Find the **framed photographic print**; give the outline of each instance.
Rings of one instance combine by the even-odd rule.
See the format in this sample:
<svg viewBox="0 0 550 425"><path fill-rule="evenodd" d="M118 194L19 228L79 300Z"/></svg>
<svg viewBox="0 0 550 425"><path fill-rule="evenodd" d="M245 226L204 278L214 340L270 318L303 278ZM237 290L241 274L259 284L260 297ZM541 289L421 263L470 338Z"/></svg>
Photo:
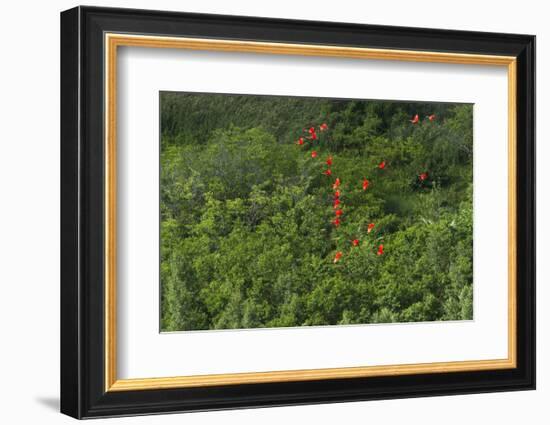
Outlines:
<svg viewBox="0 0 550 425"><path fill-rule="evenodd" d="M78 7L61 13L61 193L62 197L61 358L61 412L79 418L532 389L535 385L535 233L534 36L86 7Z"/></svg>

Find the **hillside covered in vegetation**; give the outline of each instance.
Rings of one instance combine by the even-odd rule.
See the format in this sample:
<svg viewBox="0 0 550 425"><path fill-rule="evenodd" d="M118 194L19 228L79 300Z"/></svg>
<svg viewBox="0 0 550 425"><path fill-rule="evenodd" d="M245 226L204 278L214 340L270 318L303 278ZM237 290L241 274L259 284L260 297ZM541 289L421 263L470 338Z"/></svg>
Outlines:
<svg viewBox="0 0 550 425"><path fill-rule="evenodd" d="M264 96L199 94L162 92L161 97L161 331L353 324L473 319L472 264L472 105Z"/></svg>

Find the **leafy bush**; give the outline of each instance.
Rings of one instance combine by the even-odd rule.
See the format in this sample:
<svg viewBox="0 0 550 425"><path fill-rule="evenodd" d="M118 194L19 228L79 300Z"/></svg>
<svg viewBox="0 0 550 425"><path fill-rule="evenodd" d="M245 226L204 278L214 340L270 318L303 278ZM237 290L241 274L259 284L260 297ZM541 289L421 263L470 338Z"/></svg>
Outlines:
<svg viewBox="0 0 550 425"><path fill-rule="evenodd" d="M161 93L161 329L167 331L473 319L472 254L472 105L463 105L251 96ZM334 226L335 177L340 178L340 225ZM317 140L307 140L309 126L315 126ZM415 125L410 120L418 112L420 119ZM319 124L328 123L327 131L320 131ZM305 137L304 145L295 144L299 137ZM363 191L364 179L368 180L368 187ZM425 117L435 113L434 121Z"/></svg>

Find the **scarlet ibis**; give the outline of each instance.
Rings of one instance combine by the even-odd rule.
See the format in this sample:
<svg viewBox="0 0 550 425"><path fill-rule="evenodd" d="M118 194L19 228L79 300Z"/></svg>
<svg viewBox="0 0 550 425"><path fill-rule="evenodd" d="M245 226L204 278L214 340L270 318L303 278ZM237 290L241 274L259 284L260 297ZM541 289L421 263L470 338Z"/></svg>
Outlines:
<svg viewBox="0 0 550 425"><path fill-rule="evenodd" d="M417 114L409 121L413 124L417 124L419 121L419 115Z"/></svg>
<svg viewBox="0 0 550 425"><path fill-rule="evenodd" d="M363 191L364 191L368 188L369 184L369 181L365 178L364 177L362 185Z"/></svg>
<svg viewBox="0 0 550 425"><path fill-rule="evenodd" d="M343 210L339 209L335 211L336 216L338 217L342 216L343 212Z"/></svg>
<svg viewBox="0 0 550 425"><path fill-rule="evenodd" d="M311 157L314 158L318 157L317 156L317 152L316 151L312 151L311 153Z"/></svg>
<svg viewBox="0 0 550 425"><path fill-rule="evenodd" d="M430 122L435 120L436 116L435 114L432 114L427 116Z"/></svg>
<svg viewBox="0 0 550 425"><path fill-rule="evenodd" d="M328 169L324 171L323 174L329 176L331 176L332 172L330 169Z"/></svg>
<svg viewBox="0 0 550 425"><path fill-rule="evenodd" d="M341 251L337 251L339 252L336 252L333 262L336 263L341 259L342 255L343 255Z"/></svg>
<svg viewBox="0 0 550 425"><path fill-rule="evenodd" d="M369 223L369 225L367 227L367 233L373 232L372 231L373 228L374 230L374 223Z"/></svg>
<svg viewBox="0 0 550 425"><path fill-rule="evenodd" d="M328 125L326 123L322 123L320 126L320 131L324 131L328 129Z"/></svg>
<svg viewBox="0 0 550 425"><path fill-rule="evenodd" d="M379 256L384 254L384 245L382 244L380 244L378 248L377 255Z"/></svg>
<svg viewBox="0 0 550 425"><path fill-rule="evenodd" d="M358 246L359 245L359 241L358 239L354 239L352 242L353 247L354 246Z"/></svg>
<svg viewBox="0 0 550 425"><path fill-rule="evenodd" d="M335 190L340 186L341 182L339 178L336 178L336 179L333 185L333 189L335 189Z"/></svg>
<svg viewBox="0 0 550 425"><path fill-rule="evenodd" d="M426 172L424 172L419 175L419 179L422 181L426 180L428 177L428 173Z"/></svg>
<svg viewBox="0 0 550 425"><path fill-rule="evenodd" d="M384 169L386 165L386 161L384 160L378 164L378 168L380 169Z"/></svg>
<svg viewBox="0 0 550 425"><path fill-rule="evenodd" d="M333 161L333 157L331 156L329 156L326 161L327 166L331 166Z"/></svg>
<svg viewBox="0 0 550 425"><path fill-rule="evenodd" d="M339 218L337 218L333 220L332 223L335 227L338 227L340 225L340 221Z"/></svg>

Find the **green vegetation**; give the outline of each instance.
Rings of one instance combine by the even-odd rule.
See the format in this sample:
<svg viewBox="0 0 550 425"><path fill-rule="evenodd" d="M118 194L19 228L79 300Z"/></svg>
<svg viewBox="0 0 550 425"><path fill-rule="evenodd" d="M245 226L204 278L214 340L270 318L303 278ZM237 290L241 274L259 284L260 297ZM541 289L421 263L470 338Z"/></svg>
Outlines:
<svg viewBox="0 0 550 425"><path fill-rule="evenodd" d="M166 331L472 319L472 105L343 100L285 97L161 93L161 330ZM317 140L306 140L310 126L315 128ZM341 180L339 197L332 185L337 177ZM342 210L338 227L333 223L337 209ZM302 147L296 143L300 136L305 138ZM327 123L328 130L320 131L320 124ZM363 191L363 180L368 179L368 187ZM410 121L418 113L419 123ZM342 203L334 208L336 197ZM325 164L332 155L332 165ZM330 168L332 175L322 174Z"/></svg>

